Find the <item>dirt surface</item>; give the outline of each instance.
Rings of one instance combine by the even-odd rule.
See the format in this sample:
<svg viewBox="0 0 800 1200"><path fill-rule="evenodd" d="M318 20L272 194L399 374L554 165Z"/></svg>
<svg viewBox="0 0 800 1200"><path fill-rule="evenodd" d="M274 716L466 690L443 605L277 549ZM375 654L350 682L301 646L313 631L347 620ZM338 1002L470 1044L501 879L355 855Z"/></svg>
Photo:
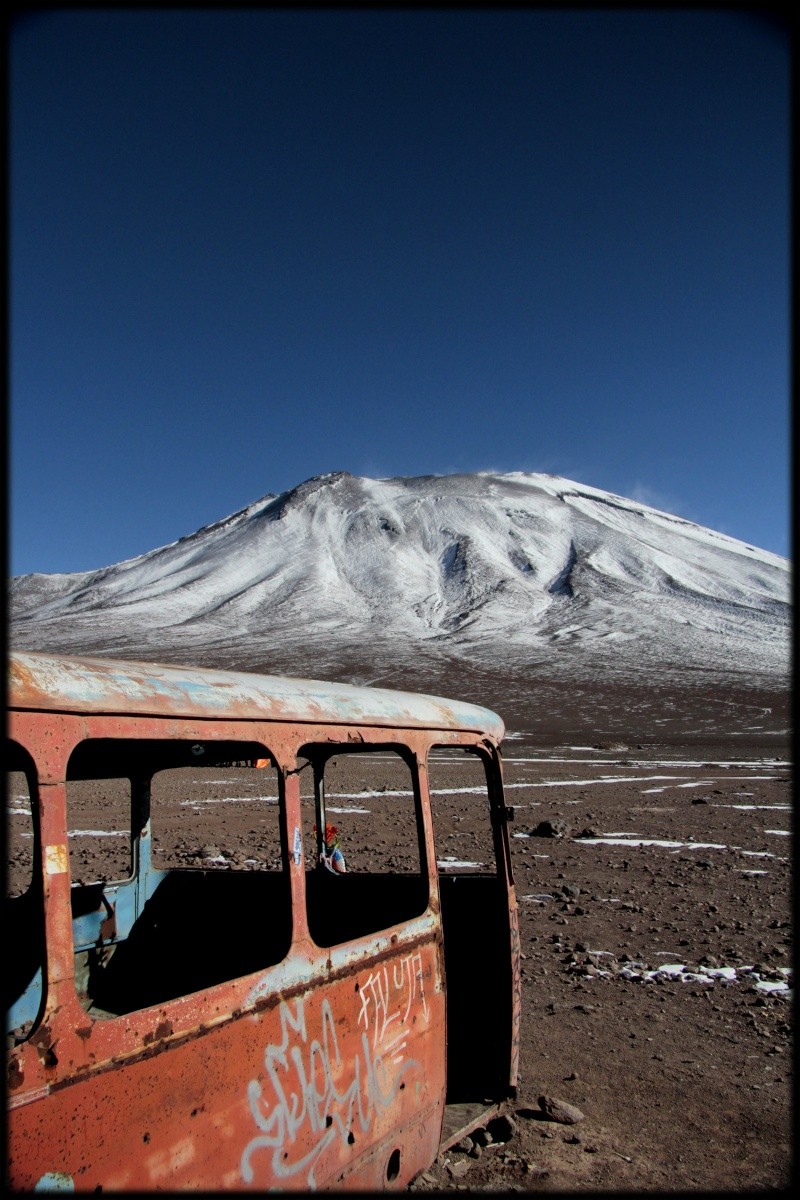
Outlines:
<svg viewBox="0 0 800 1200"><path fill-rule="evenodd" d="M508 1140L448 1153L412 1187L416 1190L624 1191L769 1190L788 1186L792 1172L792 785L787 694L733 686L607 688L590 682L573 689L545 685L546 702L527 705L514 695L504 713L509 732L503 747L514 873L520 912L523 994L520 1083ZM543 1095L576 1107L584 1118L571 1126L547 1118L538 1102ZM546 821L558 836L540 836ZM615 833L618 844L597 840Z"/></svg>
<svg viewBox="0 0 800 1200"><path fill-rule="evenodd" d="M786 990L763 991L761 983L791 983L790 781L787 765L770 759L702 760L701 766L675 766L676 757L640 759L638 751L560 747L558 756L528 755L511 742L505 756L507 799L515 808L511 845L521 920L523 1006L520 1085L511 1140L476 1151L448 1152L414 1188L515 1188L521 1190L746 1190L785 1187L790 1178L792 1069L790 997ZM537 1101L544 1094L578 1107L584 1119L570 1126L546 1118ZM559 836L536 836L540 823L549 822ZM598 840L615 833L617 845Z"/></svg>
<svg viewBox="0 0 800 1200"><path fill-rule="evenodd" d="M718 697L713 728L702 725L710 706L677 706L668 734L659 740L655 706L622 717L609 698L610 718L595 728L625 728L627 736L586 737L586 711L537 713L511 730L503 748L513 867L520 912L523 998L520 1084L509 1118L447 1152L411 1186L413 1190L627 1191L766 1190L788 1186L791 1166L791 764L787 761L786 698L744 697L727 729ZM166 859L231 869L274 860L276 830L261 820L237 777L206 792L204 802L181 806L178 793L166 788L163 826ZM329 797L349 861L401 871L412 866L401 837L407 815L393 813L368 758L349 765ZM480 860L484 812L461 767L446 762L438 779L437 858ZM125 852L114 837L71 838L72 872L85 880L101 877ZM114 825L106 788L92 782L72 789L70 828L101 831ZM9 791L12 891L30 868L24 800L16 776ZM539 1106L543 1095L578 1109L581 1119L565 1125ZM270 769L251 773L252 794L270 795Z"/></svg>

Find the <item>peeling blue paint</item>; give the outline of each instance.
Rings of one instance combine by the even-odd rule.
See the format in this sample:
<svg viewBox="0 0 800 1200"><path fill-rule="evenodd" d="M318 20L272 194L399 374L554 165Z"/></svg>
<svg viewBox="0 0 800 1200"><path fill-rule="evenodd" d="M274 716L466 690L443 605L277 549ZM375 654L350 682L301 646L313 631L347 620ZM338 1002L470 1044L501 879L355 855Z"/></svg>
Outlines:
<svg viewBox="0 0 800 1200"><path fill-rule="evenodd" d="M48 1172L41 1176L35 1185L33 1190L37 1192L75 1192L75 1184L73 1178L67 1173L57 1172Z"/></svg>
<svg viewBox="0 0 800 1200"><path fill-rule="evenodd" d="M505 730L500 716L483 707L435 696L321 681L207 669L17 652L10 656L9 683L9 708L77 712L95 712L286 721L468 730L500 741Z"/></svg>

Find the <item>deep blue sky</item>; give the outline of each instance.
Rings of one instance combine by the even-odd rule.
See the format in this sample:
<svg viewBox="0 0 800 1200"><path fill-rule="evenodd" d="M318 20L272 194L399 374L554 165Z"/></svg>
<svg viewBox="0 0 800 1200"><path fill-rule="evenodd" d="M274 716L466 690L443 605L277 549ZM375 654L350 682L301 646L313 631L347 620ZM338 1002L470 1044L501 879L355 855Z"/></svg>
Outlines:
<svg viewBox="0 0 800 1200"><path fill-rule="evenodd" d="M789 45L779 25L733 9L620 10L62 10L26 18L12 29L10 48L10 572L73 571L104 566L145 552L323 471L389 476L489 469L546 471L638 498L783 555L789 552Z"/></svg>

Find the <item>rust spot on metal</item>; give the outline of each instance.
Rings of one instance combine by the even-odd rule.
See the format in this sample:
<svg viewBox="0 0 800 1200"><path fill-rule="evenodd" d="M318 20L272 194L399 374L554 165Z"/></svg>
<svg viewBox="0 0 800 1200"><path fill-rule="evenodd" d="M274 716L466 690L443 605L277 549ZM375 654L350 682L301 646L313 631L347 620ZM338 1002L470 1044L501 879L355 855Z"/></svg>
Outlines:
<svg viewBox="0 0 800 1200"><path fill-rule="evenodd" d="M57 1066L58 1060L55 1050L56 1041L52 1037L51 1031L48 1026L44 1025L30 1037L30 1044L34 1046L43 1065L48 1068Z"/></svg>
<svg viewBox="0 0 800 1200"><path fill-rule="evenodd" d="M116 937L117 933L116 918L116 911L114 907L111 907L108 915L103 921L100 926L100 937L102 941L113 941ZM107 900L103 897L104 904L108 904Z"/></svg>
<svg viewBox="0 0 800 1200"><path fill-rule="evenodd" d="M173 1026L170 1020L163 1020L152 1030L146 1033L143 1038L144 1045L148 1046L154 1043L170 1036L173 1032Z"/></svg>
<svg viewBox="0 0 800 1200"><path fill-rule="evenodd" d="M17 1059L11 1058L8 1063L7 1080L9 1089L13 1090L22 1086L25 1078L21 1064Z"/></svg>

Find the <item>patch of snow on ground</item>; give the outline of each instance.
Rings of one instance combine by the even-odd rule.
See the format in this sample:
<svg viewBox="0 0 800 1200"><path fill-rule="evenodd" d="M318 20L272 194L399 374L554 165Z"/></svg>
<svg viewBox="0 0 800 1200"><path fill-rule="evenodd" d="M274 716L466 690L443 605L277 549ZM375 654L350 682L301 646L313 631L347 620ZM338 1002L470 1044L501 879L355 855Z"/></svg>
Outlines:
<svg viewBox="0 0 800 1200"><path fill-rule="evenodd" d="M441 860L437 860L437 866L441 871L471 868L483 868L485 864L480 862L461 860L448 856Z"/></svg>
<svg viewBox="0 0 800 1200"><path fill-rule="evenodd" d="M710 967L702 964L691 967L681 961L663 964L655 968L648 967L642 962L630 961L618 972L619 978L646 983L661 982L665 981L700 984L713 987L717 982L728 986L743 982L755 986L758 991L769 992L791 999L792 968L779 968L778 972L785 977L781 980L766 980L750 966L736 966ZM601 975L608 977L612 972L600 971ZM596 955L603 951L591 951ZM591 982L591 976L586 976L587 980Z"/></svg>
<svg viewBox="0 0 800 1200"><path fill-rule="evenodd" d="M93 830L72 830L68 831L68 837L72 838L77 837L112 837L116 836L121 837L130 837L128 830L114 830L110 831L104 830Z"/></svg>
<svg viewBox="0 0 800 1200"><path fill-rule="evenodd" d="M574 843L580 845L593 845L598 844L631 846L631 847L654 846L675 850L680 849L729 849L725 844L674 841L665 839L653 839L637 838L626 836L611 836L607 835L600 837L584 837L572 839Z"/></svg>
<svg viewBox="0 0 800 1200"><path fill-rule="evenodd" d="M792 806L779 804L769 805L764 805L726 804L712 803L711 807L718 807L729 808L741 811L773 810L778 811L791 811Z"/></svg>
<svg viewBox="0 0 800 1200"><path fill-rule="evenodd" d="M199 806L206 806L224 804L238 804L242 803L255 804L278 804L278 796L261 796L253 794L248 796L214 797L199 799L195 798L178 802L181 807L190 807L195 811L199 811Z"/></svg>

